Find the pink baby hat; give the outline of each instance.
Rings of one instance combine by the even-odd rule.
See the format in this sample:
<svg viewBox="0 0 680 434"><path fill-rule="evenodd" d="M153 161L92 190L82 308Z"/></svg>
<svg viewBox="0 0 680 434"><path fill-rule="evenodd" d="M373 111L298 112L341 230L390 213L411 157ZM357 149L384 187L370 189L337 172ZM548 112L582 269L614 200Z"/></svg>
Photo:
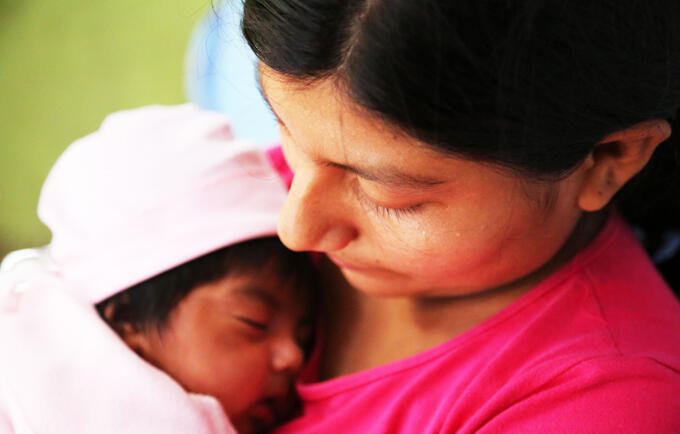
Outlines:
<svg viewBox="0 0 680 434"><path fill-rule="evenodd" d="M249 142L234 140L226 116L203 110L192 104L175 106L152 106L115 113L105 119L98 131L78 140L68 147L51 170L41 192L38 209L39 217L52 231L52 239L46 250L62 278L95 304L129 287L174 267L222 247L246 240L275 234L278 214L286 195L286 189L264 154Z"/></svg>

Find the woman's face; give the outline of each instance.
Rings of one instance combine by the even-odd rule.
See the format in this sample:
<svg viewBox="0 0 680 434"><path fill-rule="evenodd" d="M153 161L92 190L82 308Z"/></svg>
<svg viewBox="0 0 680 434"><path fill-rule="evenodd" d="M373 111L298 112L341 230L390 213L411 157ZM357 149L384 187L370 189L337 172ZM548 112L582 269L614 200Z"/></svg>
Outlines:
<svg viewBox="0 0 680 434"><path fill-rule="evenodd" d="M338 265L349 282L358 289L374 294L421 296L468 294L506 284L528 275L545 263L559 250L574 228L581 214L575 200L581 175L580 169L564 180L549 184L533 183L488 165L443 155L365 113L345 97L330 79L306 86L293 82L262 65L260 73L263 91L280 123L284 155L296 175L279 220L279 236L290 249L324 252Z"/></svg>

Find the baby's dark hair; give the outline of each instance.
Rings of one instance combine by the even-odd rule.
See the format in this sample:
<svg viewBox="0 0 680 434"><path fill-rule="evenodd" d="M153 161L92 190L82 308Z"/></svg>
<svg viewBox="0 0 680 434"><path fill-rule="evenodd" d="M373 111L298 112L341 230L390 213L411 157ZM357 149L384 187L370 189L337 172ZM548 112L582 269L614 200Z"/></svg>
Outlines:
<svg viewBox="0 0 680 434"><path fill-rule="evenodd" d="M295 291L306 295L305 299L314 301L319 293L317 271L308 254L291 251L284 246L277 237L266 237L246 241L225 247L197 258L150 278L98 303L96 309L105 322L119 334L123 335L123 325L127 324L139 330L162 330L166 324L171 312L189 293L200 285L217 281L230 275L237 275L245 273L275 273L282 279L283 283L292 285Z"/></svg>
<svg viewBox="0 0 680 434"><path fill-rule="evenodd" d="M522 176L551 182L571 173L607 135L650 119L667 119L673 123L672 138L659 146L650 165L616 198L620 208L629 221L645 230L651 248L655 239L680 225L680 118L680 3L676 0L512 0L245 0L242 29L246 39L258 58L271 69L305 85L330 77L360 107L445 154L488 163L518 172ZM680 264L680 254L676 253L674 269Z"/></svg>

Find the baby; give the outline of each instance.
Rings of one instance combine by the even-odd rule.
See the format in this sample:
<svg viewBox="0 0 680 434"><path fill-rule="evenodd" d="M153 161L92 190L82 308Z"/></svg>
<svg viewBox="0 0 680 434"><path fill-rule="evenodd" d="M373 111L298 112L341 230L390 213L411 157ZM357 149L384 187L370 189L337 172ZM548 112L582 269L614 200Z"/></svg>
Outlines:
<svg viewBox="0 0 680 434"><path fill-rule="evenodd" d="M287 250L275 236L277 216L287 190L262 153L249 144L234 141L224 116L187 105L173 107L153 106L110 115L96 132L72 144L53 167L40 194L39 215L52 232L52 240L37 259L20 261L12 270L0 272L0 343L4 349L0 364L0 432L135 433L135 418L159 418L155 432L199 432L191 426L172 426L172 414L186 424L188 411L204 431L206 417L216 432L263 432L288 417L294 406L293 384L313 335L311 312L316 283L314 269L306 255Z"/></svg>

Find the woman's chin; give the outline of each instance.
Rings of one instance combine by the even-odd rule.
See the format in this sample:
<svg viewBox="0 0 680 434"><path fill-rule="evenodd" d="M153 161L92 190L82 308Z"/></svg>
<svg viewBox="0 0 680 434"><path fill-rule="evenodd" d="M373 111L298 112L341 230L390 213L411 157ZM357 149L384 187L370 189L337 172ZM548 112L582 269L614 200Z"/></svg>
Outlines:
<svg viewBox="0 0 680 434"><path fill-rule="evenodd" d="M363 271L340 267L340 270L347 281L356 289L367 294L372 295L386 297L414 295L414 291L418 291L413 286L408 276L387 270L379 270Z"/></svg>
<svg viewBox="0 0 680 434"><path fill-rule="evenodd" d="M345 281L351 285L354 289L369 295L383 297L426 296L430 295L431 289L425 282L421 282L406 273L396 271L383 267L369 267L357 266L339 259L330 254L327 256L328 260L325 264L332 269L331 273L335 273L339 270Z"/></svg>

